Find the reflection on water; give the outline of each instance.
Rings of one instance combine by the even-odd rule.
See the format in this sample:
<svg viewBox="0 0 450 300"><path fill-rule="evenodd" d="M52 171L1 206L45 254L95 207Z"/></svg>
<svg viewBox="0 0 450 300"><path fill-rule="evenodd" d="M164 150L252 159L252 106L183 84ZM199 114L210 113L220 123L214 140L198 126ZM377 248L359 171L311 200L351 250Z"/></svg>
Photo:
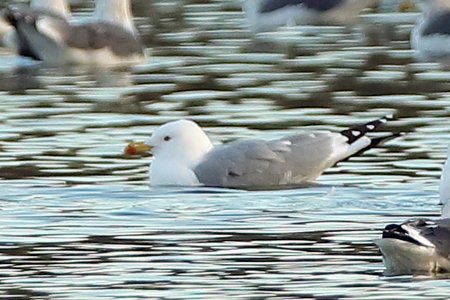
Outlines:
<svg viewBox="0 0 450 300"><path fill-rule="evenodd" d="M368 9L356 29L336 26L289 28L253 36L245 29L239 1L186 1L135 1L136 21L151 54L150 63L128 70L50 69L17 59L5 49L0 50L0 172L2 191L0 198L0 299L31 298L173 298L192 299L230 296L339 299L349 297L386 299L401 295L406 298L447 299L447 281L406 277L384 278L381 256L371 240L378 238L384 225L417 216L434 217L438 215L437 182L449 139L449 72L439 64L414 61L408 35L417 13L379 13ZM128 141L145 139L158 124L178 118L188 117L200 123L216 143L247 137L276 138L304 127L336 130L393 112L399 118L385 127L386 131L404 131L406 136L331 169L318 180L321 185L305 189L257 192L219 190L149 189L147 172L150 159L126 159L121 152ZM86 14L87 1L78 1L74 6L76 14Z"/></svg>
<svg viewBox="0 0 450 300"><path fill-rule="evenodd" d="M413 297L417 293L409 287L413 284L424 289L429 283L406 278L391 283L382 278L382 263L379 253L371 241L378 236L381 224L418 214L435 216L435 204L433 191L421 191L423 187L407 185L408 189L369 189L320 187L271 193L209 190L169 190L124 186L40 188L29 187L22 191L13 185L6 190L13 200L3 199L1 213L3 234L0 239L1 255L2 290L9 296L41 295L46 297L65 298L93 297L99 291L108 298L113 296L195 298L247 295L258 297L280 296L284 298L314 297L335 298L360 296L361 290L365 290L368 298L377 296L392 297L400 292ZM423 293L424 298L437 294L445 295L447 289L436 283L436 289ZM397 196L404 201L398 204Z"/></svg>

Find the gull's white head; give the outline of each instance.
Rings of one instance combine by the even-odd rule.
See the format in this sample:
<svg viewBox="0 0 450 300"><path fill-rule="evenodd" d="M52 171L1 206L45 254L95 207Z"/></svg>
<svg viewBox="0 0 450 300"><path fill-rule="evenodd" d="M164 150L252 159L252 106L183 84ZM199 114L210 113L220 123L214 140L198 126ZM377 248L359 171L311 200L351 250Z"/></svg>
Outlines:
<svg viewBox="0 0 450 300"><path fill-rule="evenodd" d="M450 147L447 154L447 159L443 167L442 175L441 176L439 189L440 197L440 203L443 204L442 215L444 217L450 217Z"/></svg>
<svg viewBox="0 0 450 300"><path fill-rule="evenodd" d="M187 120L179 120L164 124L156 129L151 137L146 143L140 142L131 142L124 150L124 155L138 155L152 151L154 158L150 167L150 174L151 184L155 186L166 185L170 185L191 186L200 184L195 172L195 168L213 147L212 143L204 132L195 122Z"/></svg>
<svg viewBox="0 0 450 300"><path fill-rule="evenodd" d="M195 167L212 148L212 143L204 132L195 122L187 120L179 120L172 122L166 123L155 130L152 136L146 143L151 149L154 157L150 167L150 180L152 185L180 185L185 186L198 185L199 182L194 172Z"/></svg>
<svg viewBox="0 0 450 300"><path fill-rule="evenodd" d="M155 130L151 138L145 143L152 148L152 152L154 156L154 161L160 161L165 160L170 163L175 162L185 167L191 168L195 166L203 157L207 153L211 150L213 146L210 140L204 132L195 122L188 120L179 120L164 124Z"/></svg>
<svg viewBox="0 0 450 300"><path fill-rule="evenodd" d="M65 18L69 18L70 16L70 8L66 0L32 0L30 4L30 7L35 10L40 10L52 13L61 16Z"/></svg>

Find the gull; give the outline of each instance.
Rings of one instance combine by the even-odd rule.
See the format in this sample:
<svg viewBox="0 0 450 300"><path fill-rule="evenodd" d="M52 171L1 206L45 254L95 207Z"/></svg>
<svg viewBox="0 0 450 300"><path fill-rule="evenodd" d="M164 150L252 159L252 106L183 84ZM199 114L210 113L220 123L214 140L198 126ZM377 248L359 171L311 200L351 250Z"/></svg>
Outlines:
<svg viewBox="0 0 450 300"><path fill-rule="evenodd" d="M450 218L436 220L424 219L410 220L400 224L391 224L385 227L383 232L382 239L376 240L375 242L382 252L387 275L404 275L409 274L432 273L450 272Z"/></svg>
<svg viewBox="0 0 450 300"><path fill-rule="evenodd" d="M269 31L285 25L333 24L349 24L355 19L359 12L370 4L371 0L245 0L243 7L246 15L248 25L253 32Z"/></svg>
<svg viewBox="0 0 450 300"><path fill-rule="evenodd" d="M375 138L369 138L366 134L373 131L391 117L387 116L340 132L322 131L307 131L269 141L255 139L235 141L218 146L214 146L203 130L195 122L184 119L167 123L156 129L151 137L146 143L138 142L130 143L125 150L125 155L140 154L150 150L154 156L149 173L151 185L156 186L166 185L189 186L200 186L235 188L270 188L284 186L294 186L314 181L319 176L327 169L336 164L373 147L384 141L400 135L396 134Z"/></svg>
<svg viewBox="0 0 450 300"><path fill-rule="evenodd" d="M10 25L4 17L4 16L0 18L0 36L2 41L5 46L11 49L15 52L21 56L25 56L30 57L35 59L36 57L32 51L23 40L20 39L14 27ZM70 9L68 4L66 0L32 0L30 3L30 9L29 11L36 15L48 15L59 18L64 19L70 19Z"/></svg>
<svg viewBox="0 0 450 300"><path fill-rule="evenodd" d="M417 22L411 34L411 47L415 50L415 54L417 58L424 60L450 61L450 0L420 0L418 4L422 8L422 13Z"/></svg>
<svg viewBox="0 0 450 300"><path fill-rule="evenodd" d="M443 206L442 213L443 218L434 220L421 218L407 221L401 224L393 224L387 225L383 231L382 238L375 241L375 244L380 248L388 275L398 275L422 273L429 273L450 272L450 183L450 157L448 154L441 177L439 189L440 195L440 202Z"/></svg>
<svg viewBox="0 0 450 300"><path fill-rule="evenodd" d="M104 66L120 66L137 64L146 60L142 44L133 23L130 5L130 0L97 0L93 20L82 24L73 24L63 19L50 16L36 15L12 6L6 10L6 17L12 26L14 26L20 39L25 41L34 54L36 59L40 60L49 65L61 66L63 65L78 64Z"/></svg>

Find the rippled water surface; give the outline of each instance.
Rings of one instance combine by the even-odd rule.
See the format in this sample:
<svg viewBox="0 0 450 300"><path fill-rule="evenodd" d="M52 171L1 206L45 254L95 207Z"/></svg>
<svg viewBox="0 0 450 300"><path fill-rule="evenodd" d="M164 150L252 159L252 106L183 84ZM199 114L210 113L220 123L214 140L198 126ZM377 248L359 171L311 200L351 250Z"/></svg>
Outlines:
<svg viewBox="0 0 450 300"><path fill-rule="evenodd" d="M385 277L381 255L373 243L386 224L414 217L434 217L439 215L437 184L450 136L450 74L444 65L416 61L409 46L409 33L417 13L395 13L387 8L366 10L356 28L334 26L283 28L276 32L253 35L246 29L239 1L224 0L134 1L136 22L150 53L149 63L129 70L51 69L21 61L5 49L0 49L0 299L193 299L248 298L385 299L399 297L414 299L447 299L450 286L446 278L414 277ZM384 131L407 132L405 136L331 169L319 178L317 187L277 191L245 191L206 189L149 188L147 172L151 158L131 159L123 157L122 150L128 141L146 139L155 127L167 121L185 117L198 121L216 144L245 137L274 138L305 128L339 130L389 113L395 114L398 119L384 127ZM73 1L76 16L90 14L92 2Z"/></svg>

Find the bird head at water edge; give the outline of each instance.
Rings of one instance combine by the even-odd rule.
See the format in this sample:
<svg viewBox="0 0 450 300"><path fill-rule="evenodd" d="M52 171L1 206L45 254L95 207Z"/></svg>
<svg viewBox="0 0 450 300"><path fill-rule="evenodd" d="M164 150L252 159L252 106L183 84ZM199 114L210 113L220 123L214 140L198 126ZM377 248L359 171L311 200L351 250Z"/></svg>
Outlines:
<svg viewBox="0 0 450 300"><path fill-rule="evenodd" d="M428 219L418 219L408 220L400 224L390 224L385 227L383 231L382 238L374 241L381 251L383 255L383 260L386 267L386 275L397 275L410 274L450 272L450 187L450 148L447 152L447 158L443 168L439 186L440 202L443 206L441 213L443 218L434 220Z"/></svg>

